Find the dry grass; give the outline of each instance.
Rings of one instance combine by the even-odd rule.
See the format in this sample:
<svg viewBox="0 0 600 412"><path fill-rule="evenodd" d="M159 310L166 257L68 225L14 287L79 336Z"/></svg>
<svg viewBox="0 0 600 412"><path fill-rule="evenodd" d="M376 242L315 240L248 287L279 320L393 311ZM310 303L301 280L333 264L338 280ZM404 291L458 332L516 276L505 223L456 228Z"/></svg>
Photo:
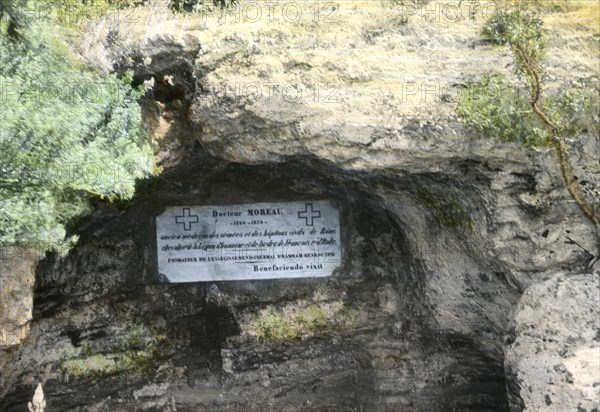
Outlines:
<svg viewBox="0 0 600 412"><path fill-rule="evenodd" d="M387 124L393 130L414 118L427 120L455 117L455 102L461 90L458 86L495 71L514 79L513 59L509 51L490 47L482 42L481 29L495 9L483 0L481 9L472 9L472 2L463 1L457 10L458 2L430 1L420 10L389 0L377 1L341 1L335 13L323 8L315 20L314 9L303 8L302 17L295 21L282 17L282 8L275 7L272 18L267 17L268 5L262 7L262 18L252 22L243 18L244 14L232 12L222 17L216 13L176 16L147 7L135 14L137 22L124 27L126 37L142 40L159 36L172 37L182 42L199 41L203 46L197 62L205 67L203 82L209 89L227 89L231 97L242 100L244 107L262 117L274 115L282 119L301 114L319 113L319 125L306 121L307 134L327 134L330 129L361 143L370 142L372 133L355 131L371 125ZM546 71L550 76L548 87L561 87L562 83L571 79L587 79L600 75L598 68L598 9L597 1L567 2L561 0L543 4L543 17L551 35ZM300 86L300 98L290 90L271 94L270 84L280 88L292 85ZM259 99L250 94L260 87ZM316 2L321 8L330 3Z"/></svg>
<svg viewBox="0 0 600 412"><path fill-rule="evenodd" d="M574 2L560 11L546 16L545 23L549 29L554 30L568 34L571 32L576 32L589 35L596 35L600 34L600 3L596 1L583 1L581 2Z"/></svg>

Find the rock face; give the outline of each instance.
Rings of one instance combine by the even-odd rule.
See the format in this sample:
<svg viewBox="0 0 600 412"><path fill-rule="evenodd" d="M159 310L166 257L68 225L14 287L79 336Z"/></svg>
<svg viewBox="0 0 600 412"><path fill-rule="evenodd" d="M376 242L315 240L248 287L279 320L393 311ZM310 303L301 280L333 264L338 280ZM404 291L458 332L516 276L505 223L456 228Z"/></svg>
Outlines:
<svg viewBox="0 0 600 412"><path fill-rule="evenodd" d="M2 351L9 350L22 342L27 335L32 314L33 298L33 287L35 279L35 269L37 261L40 257L38 251L13 247L1 247L0 252L0 368L3 363Z"/></svg>
<svg viewBox="0 0 600 412"><path fill-rule="evenodd" d="M154 180L141 183L135 199L125 208L102 204L80 228L79 245L65 257L49 255L37 267L32 331L0 373L0 411L22 411L41 381L48 411L268 411L507 411L521 402L521 359L505 360L514 370L506 381L504 341L513 312L524 289L558 274L583 273L597 248L593 227L568 198L551 153L484 140L456 120L452 93L464 82L511 61L510 57L477 41L483 17L453 25L441 21L427 22L393 2L353 2L322 10L321 16L338 16L339 22L224 21L222 16L176 18L167 14L149 25L144 16L154 15L152 7L140 9L137 22L93 29L80 49L84 59L108 70L133 69L138 83L155 80L143 103L144 116L165 172ZM165 285L157 280L154 218L168 206L280 201L329 198L339 205L344 255L342 265L327 279ZM585 135L572 149L582 175L592 181L598 178L598 139ZM591 64L580 71L581 78L597 76L589 49L596 44L574 29L581 46L577 62ZM552 75L557 77L571 71L575 60L552 61ZM299 85L302 98L293 98L291 85ZM437 84L437 97L422 92ZM556 50L569 49L559 36Z"/></svg>
<svg viewBox="0 0 600 412"><path fill-rule="evenodd" d="M600 278L596 275L578 275L574 276L558 276L529 288L522 296L510 326L510 339L506 349L505 365L508 376L507 382L512 410L524 410L600 411Z"/></svg>
<svg viewBox="0 0 600 412"><path fill-rule="evenodd" d="M275 411L290 406L304 410L360 410L412 408L423 410L450 405L477 410L507 410L503 372L502 335L518 293L508 282L505 267L484 256L477 213L468 206L480 202L448 184L443 195L432 190L440 183L395 175L346 171L317 159L300 159L275 165L248 165L229 163L200 155L192 163L167 173L137 198L125 213L105 206L85 225L78 247L65 258L49 257L40 263L31 337L2 373L3 410L16 410L30 398L33 379L43 380L48 409L76 410L82 405L92 409L145 410L153 405L162 410L261 409L270 404ZM263 200L282 201L303 198L329 198L344 206L341 212L344 263L330 279L314 280L248 282L178 285L156 283L153 217L167 205L233 203ZM305 310L312 306L318 309L328 326L303 336L284 337L253 327L271 306L277 318L289 311ZM96 385L91 397L88 385ZM329 307L340 308L329 314ZM446 204L451 195L455 203Z"/></svg>

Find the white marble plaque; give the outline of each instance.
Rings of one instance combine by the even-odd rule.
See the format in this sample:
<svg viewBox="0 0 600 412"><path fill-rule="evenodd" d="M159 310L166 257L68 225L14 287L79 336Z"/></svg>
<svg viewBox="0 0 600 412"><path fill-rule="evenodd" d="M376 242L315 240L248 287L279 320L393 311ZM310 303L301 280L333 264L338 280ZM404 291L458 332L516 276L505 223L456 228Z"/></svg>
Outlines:
<svg viewBox="0 0 600 412"><path fill-rule="evenodd" d="M158 272L170 282L190 282L315 277L328 277L341 262L339 211L327 201L304 201L296 202L201 206L185 206L169 207L160 215L156 217Z"/></svg>

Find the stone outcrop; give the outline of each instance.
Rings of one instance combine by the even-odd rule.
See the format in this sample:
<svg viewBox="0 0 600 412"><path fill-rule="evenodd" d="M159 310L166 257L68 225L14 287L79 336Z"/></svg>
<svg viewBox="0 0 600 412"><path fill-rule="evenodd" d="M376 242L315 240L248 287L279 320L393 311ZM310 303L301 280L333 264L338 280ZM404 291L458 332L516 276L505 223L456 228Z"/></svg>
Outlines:
<svg viewBox="0 0 600 412"><path fill-rule="evenodd" d="M27 336L29 329L29 322L32 316L33 296L33 287L35 279L35 270L37 262L41 257L40 252L32 249L26 249L15 247L1 247L0 252L0 368L2 367L6 353L21 343Z"/></svg>
<svg viewBox="0 0 600 412"><path fill-rule="evenodd" d="M529 288L523 295L515 311L514 319L511 323L505 363L510 398L513 411L528 410L592 411L600 409L600 277L596 275L575 275L571 276L558 276Z"/></svg>
<svg viewBox="0 0 600 412"><path fill-rule="evenodd" d="M164 174L124 212L103 206L83 229L79 245L66 257L50 257L40 263L32 329L29 338L2 373L3 410L14 410L30 398L33 379L42 380L49 411L56 407L74 410L79 406L130 410L177 405L176 410L260 409L268 404L278 411L289 405L304 410L351 408L394 410L405 407L429 410L439 404L493 411L507 409L503 371L502 338L510 310L519 297L504 266L485 255L477 215L470 205L481 202L448 183L391 174L350 172L318 159L299 159L275 165L243 165L199 155L193 162ZM333 199L341 208L343 264L330 278L318 280L243 282L184 285L158 284L155 275L153 217L168 205L315 198ZM292 308L305 309L314 304L332 326L310 336L282 340L258 333L251 327L266 308L273 307L276 315ZM338 322L326 310L333 305L344 309L345 318ZM85 388L94 383L93 399Z"/></svg>
<svg viewBox="0 0 600 412"><path fill-rule="evenodd" d="M485 16L467 13L461 22L433 21L398 2L354 2L322 7L318 19L308 10L301 21L265 17L258 22L235 21L235 15L171 16L154 3L138 11L136 22L107 22L93 26L79 48L83 59L106 70L134 69L136 82L150 87L143 103L144 115L165 173L142 184L128 208L102 204L80 228L80 243L65 257L49 255L38 266L32 327L27 341L14 352L0 375L0 410L21 411L42 381L48 410L275 411L441 411L450 410L509 411L530 401L519 391L537 376L516 345L524 334L516 325L505 348L505 336L522 293L553 277L585 272L597 249L594 228L569 199L550 150L526 150L517 145L484 140L455 118L455 99L465 82L497 69L511 76L511 56L481 43L478 33ZM158 283L156 274L154 217L169 205L299 200L330 199L340 207L344 262L330 278L316 280L241 282L178 285ZM547 24L567 31L555 35L548 69L555 89L569 72L582 80L598 79L592 51L598 42L584 30L568 28L558 13ZM585 135L571 146L580 174L590 181L600 180L597 159L589 154L600 152L599 140ZM256 325L273 325L307 312L317 321L308 333L289 336ZM583 352L563 361L574 377L583 358L591 354L587 334L572 349ZM564 35L581 46L572 60L554 58L570 48ZM517 326L535 317L517 312ZM527 294L519 306L526 309Z"/></svg>

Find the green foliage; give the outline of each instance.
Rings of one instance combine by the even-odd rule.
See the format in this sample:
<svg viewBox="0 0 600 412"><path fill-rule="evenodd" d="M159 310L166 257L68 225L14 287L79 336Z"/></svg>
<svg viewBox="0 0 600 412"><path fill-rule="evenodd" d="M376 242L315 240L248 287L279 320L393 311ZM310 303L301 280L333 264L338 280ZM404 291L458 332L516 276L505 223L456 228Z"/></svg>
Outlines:
<svg viewBox="0 0 600 412"><path fill-rule="evenodd" d="M504 141L514 141L526 146L540 146L545 144L548 136L545 128L533 111L526 96L521 92L513 88L506 78L497 75L495 76L485 76L480 82L468 84L466 89L461 95L458 102L458 114L465 122L481 132L484 136Z"/></svg>
<svg viewBox="0 0 600 412"><path fill-rule="evenodd" d="M541 96L541 85L542 81L541 62L547 52L547 39L542 20L531 14L524 13L520 11L498 13L487 22L483 30L483 35L491 42L498 45L509 44L514 53L519 72L527 78L532 96L530 104L540 105L546 114L558 128L562 135L575 136L585 132L598 133L598 104L599 100L597 91L579 87L568 89L563 94L547 99L542 105ZM559 1L555 4L556 7L562 7Z"/></svg>
<svg viewBox="0 0 600 412"><path fill-rule="evenodd" d="M521 91L514 89L507 79L498 75L493 76L486 76L479 82L469 84L458 100L458 114L465 122L480 131L484 136L504 141L514 141L526 146L544 146L548 144L550 135L548 130L532 109L527 96ZM600 96L592 90L580 86L569 88L562 93L546 99L544 107L565 135L573 137L586 133L594 135L600 134L600 116L599 112Z"/></svg>
<svg viewBox="0 0 600 412"><path fill-rule="evenodd" d="M522 99L515 99L517 110L515 112L509 102L493 102L486 99L462 99L459 103L459 115L486 134L495 134L502 122L500 116L514 112L525 116L519 124L509 121L509 126L516 126L505 130L505 136L525 144L537 144L542 143L550 145L556 150L558 166L567 189L584 214L599 228L600 218L586 199L589 195L580 189L570 157L567 140L568 136L574 137L583 132L598 133L598 93L589 94L585 89L572 89L552 99L544 99L542 89L543 77L541 61L545 54L547 46L545 33L540 19L515 11L499 13L490 19L484 27L483 34L488 40L499 45L507 42L514 54L518 72L527 80L530 94L528 103L539 124L543 125L544 131L540 133L540 128L529 121L532 116L529 112L521 110ZM470 91L482 92L482 85L470 86ZM529 137L521 132L529 133Z"/></svg>
<svg viewBox="0 0 600 412"><path fill-rule="evenodd" d="M486 22L482 32L483 36L493 44L502 46L508 43L514 50L522 50L533 65L538 67L545 55L547 50L547 38L545 30L543 28L543 22L534 14L525 13L519 10L510 12L502 12L495 15ZM521 54L515 53L519 71L523 73L525 63Z"/></svg>
<svg viewBox="0 0 600 412"><path fill-rule="evenodd" d="M6 33L0 33L0 109L0 245L15 245L58 250L66 248L75 238L65 239L66 226L90 210L87 198L94 196L110 200L131 198L135 189L135 180L153 173L153 156L142 127L140 108L137 101L143 92L130 88L131 77L102 76L82 68L71 59L58 37L48 28L33 23L23 34L23 41L12 41Z"/></svg>
<svg viewBox="0 0 600 412"><path fill-rule="evenodd" d="M567 89L561 94L547 98L544 109L558 126L564 135L574 137L587 133L593 136L600 136L600 96L597 86L588 88L581 86L575 86Z"/></svg>
<svg viewBox="0 0 600 412"><path fill-rule="evenodd" d="M153 371L154 366L160 358L165 345L166 338L144 325L135 325L131 331L116 336L113 343L106 345L95 345L85 341L74 357L63 360L61 367L63 373L70 376L89 378L97 378L116 375L137 376L147 375Z"/></svg>

